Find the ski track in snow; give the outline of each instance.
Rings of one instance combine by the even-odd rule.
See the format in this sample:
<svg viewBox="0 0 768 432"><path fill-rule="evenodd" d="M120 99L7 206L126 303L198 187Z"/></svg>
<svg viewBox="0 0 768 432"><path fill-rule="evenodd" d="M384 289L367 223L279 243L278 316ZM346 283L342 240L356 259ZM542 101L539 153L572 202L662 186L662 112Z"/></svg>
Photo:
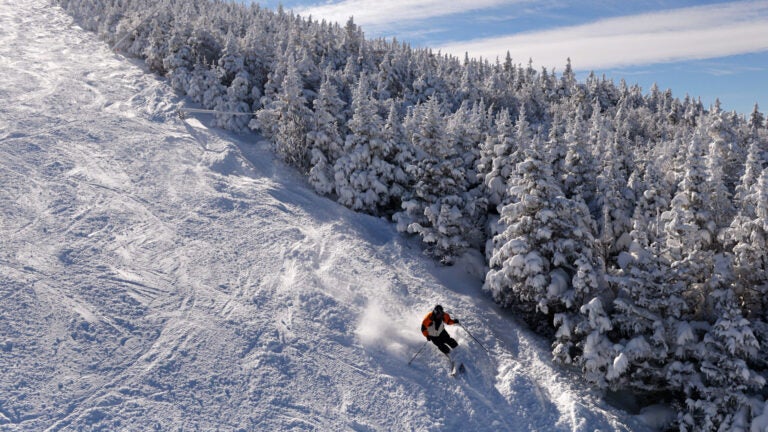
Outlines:
<svg viewBox="0 0 768 432"><path fill-rule="evenodd" d="M0 430L171 430L542 430L638 430L631 416L607 406L569 373L551 365L547 344L525 330L481 293L479 280L467 272L471 265L441 268L421 255L417 244L400 236L387 221L353 213L311 192L305 181L276 161L265 146L250 143L253 139L206 128L204 116L183 121L174 116L181 103L164 81L144 73L139 64L118 55L43 0L0 2L0 183ZM447 363L430 343L410 367L406 363L424 342L418 330L421 318L437 302L444 304L491 352L490 357L458 327L451 327L468 370L456 378L447 377Z"/></svg>

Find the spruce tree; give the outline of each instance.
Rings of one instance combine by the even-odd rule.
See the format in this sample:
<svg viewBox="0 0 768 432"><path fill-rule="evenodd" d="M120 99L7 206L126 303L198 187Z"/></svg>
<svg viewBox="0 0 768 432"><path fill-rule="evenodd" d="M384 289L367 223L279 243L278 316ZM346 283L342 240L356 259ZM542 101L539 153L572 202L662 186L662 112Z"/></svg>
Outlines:
<svg viewBox="0 0 768 432"><path fill-rule="evenodd" d="M765 378L751 368L748 363L758 357L759 344L748 321L743 316L731 289L721 285L712 291L715 321L702 340L694 354L694 368L691 378L681 383L686 397L684 414L680 416L680 430L700 431L733 430L738 422L735 416L736 411L749 403L749 392L762 389L766 382ZM712 282L717 284L717 278Z"/></svg>
<svg viewBox="0 0 768 432"><path fill-rule="evenodd" d="M690 283L703 281L712 271L712 245L716 227L710 208L710 200L705 157L706 151L700 135L696 132L690 142L684 176L680 182L677 192L671 202L671 209L662 215L666 240L666 253L669 257L678 279Z"/></svg>
<svg viewBox="0 0 768 432"><path fill-rule="evenodd" d="M304 172L309 170L309 152L307 140L308 123L312 113L303 94L303 86L301 78L296 69L292 57L286 60L286 72L281 85L276 94L274 99L256 113L256 117L250 124L250 128L257 128L268 139L273 143L276 153L289 164Z"/></svg>
<svg viewBox="0 0 768 432"><path fill-rule="evenodd" d="M326 73L326 77L320 87L317 98L313 102L313 115L307 135L308 146L311 153L310 162L309 181L318 193L326 195L334 191L336 187L333 166L343 153L344 141L339 130L339 123L342 118L342 110L344 103L339 97L336 87L329 78L330 74Z"/></svg>
<svg viewBox="0 0 768 432"><path fill-rule="evenodd" d="M579 313L580 307L591 301L599 292L601 266L594 250L593 228L585 203L566 198L552 175L551 165L545 163L538 145L533 145L525 150L526 159L518 165L509 180L510 203L502 208L500 221L506 228L494 238L489 270L484 287L502 305L518 307L528 319L540 325L544 316L550 317L558 328L554 353L557 358L565 362L573 361L573 349L583 348L583 336L576 331L583 318Z"/></svg>
<svg viewBox="0 0 768 432"><path fill-rule="evenodd" d="M516 146L514 138L514 128L508 110L501 110L495 118L494 133L488 135L483 145L484 161L483 167L485 171L483 181L486 188L489 205L500 208L506 200L507 190L507 180L515 167L515 159L512 154L522 154L522 150Z"/></svg>
<svg viewBox="0 0 768 432"><path fill-rule="evenodd" d="M353 115L348 125L349 129L344 145L344 153L334 164L336 192L338 202L352 209L377 214L383 209L390 209L396 194L400 193L400 189L391 189L395 181L397 167L394 164L398 149L384 137L384 122L379 114L376 102L372 96L367 75L361 75L352 103Z"/></svg>
<svg viewBox="0 0 768 432"><path fill-rule="evenodd" d="M448 139L444 124L445 120L444 108L436 98L430 98L427 102L416 107L407 122L411 142L416 151L417 163L408 167L408 173L415 183L411 191L405 194L402 204L403 211L397 213L393 216L399 231L418 234L427 246L426 253L439 259L444 263L449 264L470 245L470 237L475 228L471 215L475 212L474 202L468 194L466 179L466 168L454 142Z"/></svg>

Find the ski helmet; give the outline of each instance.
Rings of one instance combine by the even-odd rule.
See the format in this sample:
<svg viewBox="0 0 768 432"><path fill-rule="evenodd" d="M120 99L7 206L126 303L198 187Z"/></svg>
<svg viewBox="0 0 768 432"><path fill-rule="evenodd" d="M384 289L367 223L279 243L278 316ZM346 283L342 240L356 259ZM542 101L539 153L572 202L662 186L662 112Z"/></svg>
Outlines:
<svg viewBox="0 0 768 432"><path fill-rule="evenodd" d="M434 313L437 315L442 315L443 313L443 307L439 304L434 307Z"/></svg>

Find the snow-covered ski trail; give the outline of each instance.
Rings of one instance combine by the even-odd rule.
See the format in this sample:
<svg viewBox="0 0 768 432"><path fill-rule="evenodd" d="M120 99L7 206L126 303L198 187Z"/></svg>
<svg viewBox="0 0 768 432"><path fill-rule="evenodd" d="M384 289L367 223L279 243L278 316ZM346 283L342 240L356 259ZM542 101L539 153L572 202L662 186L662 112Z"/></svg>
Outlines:
<svg viewBox="0 0 768 432"><path fill-rule="evenodd" d="M417 244L401 237L387 221L353 213L313 193L303 179L277 162L264 145L207 127L205 115L181 120L174 114L182 103L163 81L145 73L137 63L119 56L44 0L0 1L0 142L0 402L0 428L7 430L149 430L153 428L195 430L638 430L630 417L607 406L548 362L546 344L521 329L480 292L478 279L467 272L471 264L442 269L421 255ZM456 379L432 372L445 361L428 349L409 367L406 362L424 340L418 330L422 315L438 302L467 322L492 355L485 354L457 329L453 331L470 358L467 373Z"/></svg>

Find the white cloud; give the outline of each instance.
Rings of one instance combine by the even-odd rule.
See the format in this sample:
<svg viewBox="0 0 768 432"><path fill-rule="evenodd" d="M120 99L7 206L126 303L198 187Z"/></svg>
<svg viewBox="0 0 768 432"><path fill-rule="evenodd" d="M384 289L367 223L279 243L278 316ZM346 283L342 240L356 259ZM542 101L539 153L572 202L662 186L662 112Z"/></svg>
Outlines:
<svg viewBox="0 0 768 432"><path fill-rule="evenodd" d="M366 29L394 25L403 21L423 20L433 17L444 16L469 12L504 5L519 3L531 0L344 0L336 3L293 9L298 14L343 24L353 15L354 21Z"/></svg>
<svg viewBox="0 0 768 432"><path fill-rule="evenodd" d="M747 1L677 9L601 20L583 25L447 44L433 48L461 57L468 51L472 57L503 58L508 50L519 63L526 63L531 57L536 65L561 68L569 56L575 69L585 70L719 57L768 50L768 1Z"/></svg>

